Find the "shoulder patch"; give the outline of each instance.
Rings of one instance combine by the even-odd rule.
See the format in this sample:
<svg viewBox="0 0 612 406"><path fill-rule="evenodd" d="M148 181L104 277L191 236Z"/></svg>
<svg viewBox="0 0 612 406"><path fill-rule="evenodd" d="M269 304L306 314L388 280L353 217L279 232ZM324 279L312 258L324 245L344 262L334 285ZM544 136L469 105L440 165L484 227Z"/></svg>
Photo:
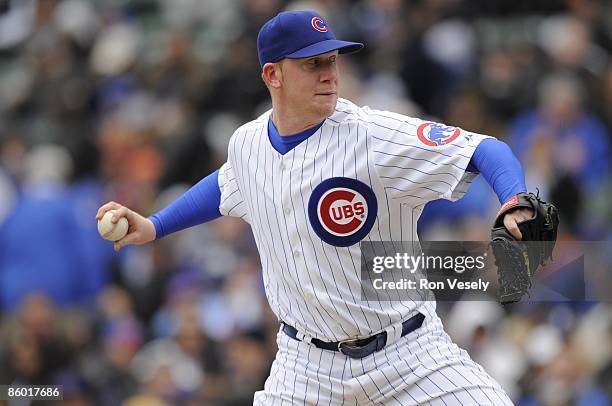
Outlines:
<svg viewBox="0 0 612 406"><path fill-rule="evenodd" d="M461 130L459 128L432 122L425 122L418 126L417 131L417 135L420 142L431 147L435 147L451 143L461 134Z"/></svg>

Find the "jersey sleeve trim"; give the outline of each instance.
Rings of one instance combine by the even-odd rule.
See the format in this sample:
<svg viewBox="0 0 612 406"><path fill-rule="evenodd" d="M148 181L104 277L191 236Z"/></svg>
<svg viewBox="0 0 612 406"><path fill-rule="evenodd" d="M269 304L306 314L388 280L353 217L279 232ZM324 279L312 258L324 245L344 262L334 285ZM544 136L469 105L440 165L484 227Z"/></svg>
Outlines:
<svg viewBox="0 0 612 406"><path fill-rule="evenodd" d="M470 186L480 173L471 172L466 170L478 145L485 139L494 137L492 137L480 134L466 132L466 136L469 137L467 145L463 148L461 156L462 158L457 166L462 173L462 176L451 185L450 189L440 196L440 198L452 201L458 200L465 195Z"/></svg>

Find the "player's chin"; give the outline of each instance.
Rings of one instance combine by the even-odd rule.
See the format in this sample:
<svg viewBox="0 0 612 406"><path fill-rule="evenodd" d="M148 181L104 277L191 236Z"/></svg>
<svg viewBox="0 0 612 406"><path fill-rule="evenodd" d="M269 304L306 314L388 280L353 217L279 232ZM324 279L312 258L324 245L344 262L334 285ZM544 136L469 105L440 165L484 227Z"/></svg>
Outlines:
<svg viewBox="0 0 612 406"><path fill-rule="evenodd" d="M337 94L327 94L315 95L315 101L314 99L315 108L323 115L327 116L331 115L335 111L336 105L338 98Z"/></svg>

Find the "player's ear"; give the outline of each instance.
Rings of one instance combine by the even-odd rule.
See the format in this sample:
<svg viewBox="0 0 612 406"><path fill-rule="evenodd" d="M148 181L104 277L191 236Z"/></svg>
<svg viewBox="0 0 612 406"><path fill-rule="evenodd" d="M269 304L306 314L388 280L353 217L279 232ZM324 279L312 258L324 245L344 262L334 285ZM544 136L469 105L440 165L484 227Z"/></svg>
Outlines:
<svg viewBox="0 0 612 406"><path fill-rule="evenodd" d="M281 84L282 80L282 71L280 67L280 63L267 63L263 66L262 73L262 77L264 81L269 87L274 88L279 88Z"/></svg>

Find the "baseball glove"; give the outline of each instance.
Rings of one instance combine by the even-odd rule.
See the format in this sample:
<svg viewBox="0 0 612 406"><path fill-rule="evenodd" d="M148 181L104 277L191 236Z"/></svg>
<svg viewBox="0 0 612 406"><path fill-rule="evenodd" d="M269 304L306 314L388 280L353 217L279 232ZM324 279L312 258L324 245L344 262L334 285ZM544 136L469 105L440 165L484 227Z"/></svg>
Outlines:
<svg viewBox="0 0 612 406"><path fill-rule="evenodd" d="M557 235L559 221L557 208L553 205L543 201L533 193L519 193L501 207L494 224L491 235L491 246L498 270L499 286L498 292L500 303L504 304L518 302L531 287L532 279L540 267L551 257ZM511 210L524 207L533 209L534 215L531 219L518 223L518 227L522 235L522 240L518 241L513 237L503 224L504 215Z"/></svg>

